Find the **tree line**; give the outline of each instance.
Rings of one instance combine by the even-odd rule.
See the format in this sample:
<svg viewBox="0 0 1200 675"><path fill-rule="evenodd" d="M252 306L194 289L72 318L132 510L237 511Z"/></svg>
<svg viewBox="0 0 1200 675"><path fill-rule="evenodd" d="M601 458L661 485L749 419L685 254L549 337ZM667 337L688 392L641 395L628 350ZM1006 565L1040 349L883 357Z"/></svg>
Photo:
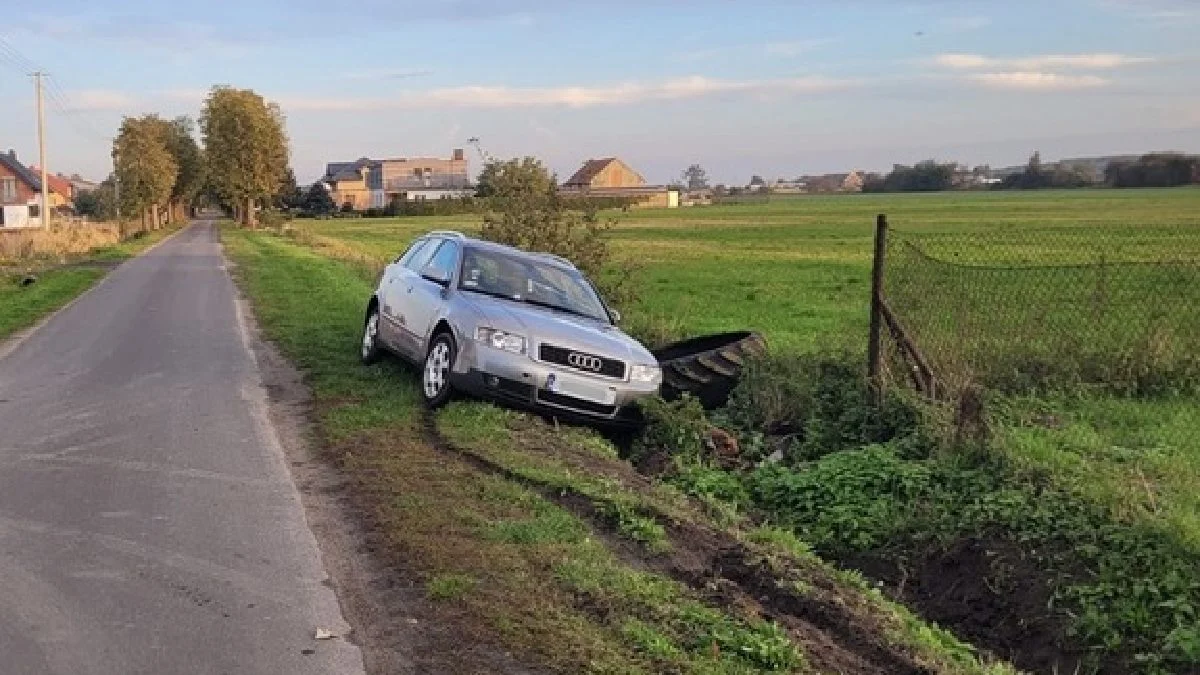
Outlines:
<svg viewBox="0 0 1200 675"><path fill-rule="evenodd" d="M79 195L75 208L81 213L107 219L119 214L139 218L144 229L157 228L168 222L186 219L192 210L202 204L223 207L245 226L256 226L260 208L275 206L280 199L299 191L288 163L288 143L283 115L279 107L251 90L216 85L206 99L197 125L203 145L196 140L197 124L187 116L167 120L155 114L124 118L112 148L115 172L93 192Z"/></svg>
<svg viewBox="0 0 1200 675"><path fill-rule="evenodd" d="M1080 162L1061 162L1051 165L1043 164L1039 151L1034 153L1022 170L1005 175L996 183L982 181L991 173L987 167L979 167L969 172L953 162L945 163L927 159L912 166L895 165L889 174L869 176L864 183L863 192L915 192L986 188L998 190L1101 187L1123 188L1142 187L1173 187L1200 183L1200 157L1178 153L1149 153L1135 160L1109 162L1102 176L1092 164Z"/></svg>

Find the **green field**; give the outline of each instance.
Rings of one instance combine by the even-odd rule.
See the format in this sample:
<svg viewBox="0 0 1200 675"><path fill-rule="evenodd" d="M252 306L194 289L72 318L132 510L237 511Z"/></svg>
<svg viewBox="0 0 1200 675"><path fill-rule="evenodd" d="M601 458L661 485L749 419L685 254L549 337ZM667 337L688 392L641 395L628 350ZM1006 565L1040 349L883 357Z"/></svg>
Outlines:
<svg viewBox="0 0 1200 675"><path fill-rule="evenodd" d="M855 450L852 436L838 441L851 449L783 470L746 476L742 488L705 473L686 487L789 524L820 552L838 560L919 558L987 533L1009 542L1049 589L1033 612L1047 613L1060 651L1084 662L1081 672L1106 672L1104 662L1147 672L1171 672L1200 663L1200 578L1191 562L1200 554L1200 410L1194 397L1163 386L1150 396L1128 398L1087 383L1082 388L990 396L987 407L989 428L985 466L955 458L914 455L911 445ZM616 251L639 267L640 299L622 309L627 330L646 339L749 328L764 332L781 369L791 357L842 355L857 369L865 350L872 240L876 213L888 214L894 241L916 240L927 253L952 263L995 268L1038 267L1014 288L971 272L975 288L919 275L899 257L891 282L937 284L893 289L898 300L994 307L995 336L971 344L990 351L1029 341L1027 331L1052 325L1037 337L1069 350L1071 332L1127 341L1120 316L1097 320L1079 309L1101 288L1124 308L1154 308L1166 286L1183 311L1169 312L1171 335L1192 339L1200 332L1191 287L1151 265L1127 279L1122 293L1111 293L1109 276L1045 278L1045 269L1068 275L1082 264L1197 260L1200 237L1200 189L1127 191L1110 190L806 197L756 204L613 213ZM316 253L348 263L365 285L416 236L433 229L478 230L479 216L389 219L348 219L296 222L293 240ZM846 422L837 397L812 419L829 426ZM1048 303L1028 293L1033 283L1053 289L1053 283L1074 284L1074 293L1047 293ZM1014 636L978 638L998 649L1024 648L1019 626ZM1155 359L1185 343L1146 345ZM827 398L818 381L799 385ZM361 309L347 307L347 323ZM1023 333L1011 328L1018 313ZM1034 658L1027 667L1050 667ZM324 369L316 355L309 367Z"/></svg>
<svg viewBox="0 0 1200 675"><path fill-rule="evenodd" d="M613 236L621 254L643 268L644 293L638 307L623 308L635 326L649 316L676 320L687 334L753 327L764 332L777 348L792 350L863 349L867 325L868 287L875 215L885 212L896 231L953 239L965 233L998 237L1012 230L1041 233L1060 258L1095 251L1096 243L1127 239L1131 227L1140 231L1141 246L1128 245L1129 253L1171 254L1174 228L1200 228L1200 189L1128 191L1088 191L830 196L781 199L763 204L612 213L618 224ZM301 226L338 241L358 253L382 261L399 254L410 239L431 229L478 230L478 215L421 218L303 221ZM1023 251L995 247L991 254L1007 260L1023 258Z"/></svg>

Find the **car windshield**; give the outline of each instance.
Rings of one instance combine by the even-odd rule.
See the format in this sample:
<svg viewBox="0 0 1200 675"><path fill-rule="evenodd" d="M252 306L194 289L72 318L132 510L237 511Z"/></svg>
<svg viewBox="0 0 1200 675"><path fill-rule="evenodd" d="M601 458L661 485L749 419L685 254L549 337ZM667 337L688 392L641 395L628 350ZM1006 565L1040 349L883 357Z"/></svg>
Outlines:
<svg viewBox="0 0 1200 675"><path fill-rule="evenodd" d="M460 285L462 289L559 310L606 322L610 321L604 305L590 284L581 273L554 264L492 251L469 249L464 254Z"/></svg>

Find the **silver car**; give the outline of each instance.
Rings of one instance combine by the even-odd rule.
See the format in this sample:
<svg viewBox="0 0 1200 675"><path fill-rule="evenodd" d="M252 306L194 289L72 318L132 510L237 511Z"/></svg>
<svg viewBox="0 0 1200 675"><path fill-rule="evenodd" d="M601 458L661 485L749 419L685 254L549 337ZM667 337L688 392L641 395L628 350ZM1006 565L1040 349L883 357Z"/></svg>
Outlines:
<svg viewBox="0 0 1200 675"><path fill-rule="evenodd" d="M646 348L615 326L616 314L606 306L589 280L567 260L470 238L457 232L433 232L417 240L384 271L367 308L361 347L362 361L372 363L386 350L421 366L421 392L430 407L442 406L456 390L569 419L618 424L633 420L632 402L658 392L663 377L656 360Z"/></svg>

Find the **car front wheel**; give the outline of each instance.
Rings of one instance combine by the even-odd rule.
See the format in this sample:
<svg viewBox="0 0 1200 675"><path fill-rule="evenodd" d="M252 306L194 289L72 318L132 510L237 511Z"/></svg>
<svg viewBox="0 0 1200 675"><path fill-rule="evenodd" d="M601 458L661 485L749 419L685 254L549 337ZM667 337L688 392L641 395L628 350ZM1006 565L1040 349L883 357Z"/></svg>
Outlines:
<svg viewBox="0 0 1200 675"><path fill-rule="evenodd" d="M456 346L452 336L446 332L436 335L429 347L422 372L422 392L425 402L432 408L440 407L448 401L452 393L450 378L456 354Z"/></svg>
<svg viewBox="0 0 1200 675"><path fill-rule="evenodd" d="M378 308L373 306L369 312L364 324L360 355L363 363L369 365L379 360L382 354L379 344L379 327L380 317Z"/></svg>

